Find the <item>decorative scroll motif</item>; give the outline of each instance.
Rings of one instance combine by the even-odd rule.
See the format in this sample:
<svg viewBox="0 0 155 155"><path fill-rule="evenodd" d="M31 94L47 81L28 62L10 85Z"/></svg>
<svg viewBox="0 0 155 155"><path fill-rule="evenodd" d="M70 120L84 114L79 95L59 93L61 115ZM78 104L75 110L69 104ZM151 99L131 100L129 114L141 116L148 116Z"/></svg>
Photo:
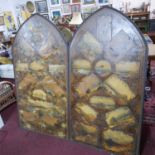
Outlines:
<svg viewBox="0 0 155 155"><path fill-rule="evenodd" d="M133 155L138 154L141 124L143 97L144 75L146 47L140 34L132 23L127 18L117 11L111 8L105 7L97 12L86 20L77 32L72 41L70 49L71 69L70 77L71 81L71 121L72 131L71 136L72 140L92 145L99 148L102 148L110 152L122 155Z"/></svg>
<svg viewBox="0 0 155 155"><path fill-rule="evenodd" d="M18 100L20 119L22 127L33 130L65 138L67 135L67 99L66 84L67 48L64 41L60 35L55 27L48 21L42 17L38 15L34 15L21 27L16 37L15 42L13 49L14 57L15 73L16 79Z"/></svg>

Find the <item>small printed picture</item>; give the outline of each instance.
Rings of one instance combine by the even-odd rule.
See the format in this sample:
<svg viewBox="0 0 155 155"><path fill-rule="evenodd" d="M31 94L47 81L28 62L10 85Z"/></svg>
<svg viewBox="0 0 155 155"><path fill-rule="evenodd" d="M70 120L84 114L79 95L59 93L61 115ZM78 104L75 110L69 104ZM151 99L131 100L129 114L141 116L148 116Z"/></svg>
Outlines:
<svg viewBox="0 0 155 155"><path fill-rule="evenodd" d="M108 3L108 0L99 0L99 3Z"/></svg>
<svg viewBox="0 0 155 155"><path fill-rule="evenodd" d="M95 2L95 0L84 0L84 4L94 4Z"/></svg>
<svg viewBox="0 0 155 155"><path fill-rule="evenodd" d="M2 16L0 16L0 26L3 25L4 25L4 17Z"/></svg>
<svg viewBox="0 0 155 155"><path fill-rule="evenodd" d="M51 0L51 5L59 5L59 3L60 5L59 0Z"/></svg>
<svg viewBox="0 0 155 155"><path fill-rule="evenodd" d="M62 0L63 5L64 4L66 4L70 3L70 0Z"/></svg>
<svg viewBox="0 0 155 155"><path fill-rule="evenodd" d="M72 14L74 12L80 12L81 10L81 5L79 4L74 4L72 5L71 6L71 10Z"/></svg>
<svg viewBox="0 0 155 155"><path fill-rule="evenodd" d="M80 3L82 1L80 0L72 0L72 3Z"/></svg>
<svg viewBox="0 0 155 155"><path fill-rule="evenodd" d="M16 29L14 17L11 11L8 11L4 12L4 22L6 27L9 32L17 31L16 30Z"/></svg>
<svg viewBox="0 0 155 155"><path fill-rule="evenodd" d="M52 16L53 18L57 18L61 16L61 11L59 10L56 10L52 11Z"/></svg>
<svg viewBox="0 0 155 155"><path fill-rule="evenodd" d="M66 14L71 14L71 6L69 5L63 5L62 9L63 13L63 14L68 15Z"/></svg>
<svg viewBox="0 0 155 155"><path fill-rule="evenodd" d="M35 1L36 11L36 12L41 13L47 13L48 11L48 9L46 1Z"/></svg>

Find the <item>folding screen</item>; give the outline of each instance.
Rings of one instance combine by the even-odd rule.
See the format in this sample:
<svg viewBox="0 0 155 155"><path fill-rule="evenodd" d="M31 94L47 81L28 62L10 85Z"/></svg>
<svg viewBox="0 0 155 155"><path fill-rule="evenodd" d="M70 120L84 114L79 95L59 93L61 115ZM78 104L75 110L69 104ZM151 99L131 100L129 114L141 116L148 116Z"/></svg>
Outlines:
<svg viewBox="0 0 155 155"><path fill-rule="evenodd" d="M42 17L38 15L32 16L20 29L16 37L13 49L14 53L15 75L16 79L19 113L21 126L28 129L60 137L87 144L99 148L104 149L115 154L122 155L138 155L142 116L144 83L147 49L142 36L133 24L123 15L119 12L109 7L104 7L88 18L81 26L74 37L69 48L69 56L67 46L57 30L52 24Z"/></svg>
<svg viewBox="0 0 155 155"><path fill-rule="evenodd" d="M15 69L15 74L17 90L19 113L21 126L28 129L61 137L67 137L67 102L66 81L67 73L66 75L67 61L67 47L64 41L60 35L57 29L48 21L42 17L38 15L34 15L21 27L17 34L13 48L13 52Z"/></svg>
<svg viewBox="0 0 155 155"><path fill-rule="evenodd" d="M142 114L143 100L144 78L144 73L146 53L146 46L141 35L134 25L121 13L111 8L105 7L94 14L84 22L73 38L70 49L71 69L70 68L71 106L71 121L72 127L71 138L75 141L89 144L117 154L132 155L138 154Z"/></svg>

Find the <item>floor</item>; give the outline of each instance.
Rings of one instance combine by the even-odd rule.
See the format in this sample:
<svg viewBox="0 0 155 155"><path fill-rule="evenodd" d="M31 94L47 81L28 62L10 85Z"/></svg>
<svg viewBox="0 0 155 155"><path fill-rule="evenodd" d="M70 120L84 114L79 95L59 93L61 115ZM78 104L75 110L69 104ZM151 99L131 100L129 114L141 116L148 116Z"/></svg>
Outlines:
<svg viewBox="0 0 155 155"><path fill-rule="evenodd" d="M63 155L108 155L108 154L100 150L91 147L76 143L58 139L54 137L50 137L46 135L43 135L29 131L27 131L19 127L18 120L17 112L17 108L16 104L13 104L4 111L2 113L5 122L5 126L0 130L0 155ZM143 125L142 138L141 155L155 155L155 126L145 125Z"/></svg>
<svg viewBox="0 0 155 155"><path fill-rule="evenodd" d="M109 154L105 152L85 145L79 144L72 142L45 135L43 135L25 130L19 127L18 120L17 110L17 106L18 105L14 104L5 109L1 114L4 119L5 125L0 131L0 155L109 155ZM148 123L143 123L142 131L141 148L141 155L155 155L155 124L153 119L153 121ZM144 109L145 114L144 116L146 117L150 115L150 113L155 115L155 79L154 75L152 75L151 84L152 88L149 92L149 96L150 96L146 102L145 103L145 111ZM154 64L154 68L151 69L155 71L155 62Z"/></svg>

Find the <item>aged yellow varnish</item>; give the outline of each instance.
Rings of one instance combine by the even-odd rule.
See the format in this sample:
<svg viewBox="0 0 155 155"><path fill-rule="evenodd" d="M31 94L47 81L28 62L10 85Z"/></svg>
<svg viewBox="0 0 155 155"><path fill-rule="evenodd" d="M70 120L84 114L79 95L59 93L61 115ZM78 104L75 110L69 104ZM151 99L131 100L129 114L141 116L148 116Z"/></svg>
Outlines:
<svg viewBox="0 0 155 155"><path fill-rule="evenodd" d="M101 76L105 76L109 75L112 71L111 65L108 61L104 60L101 60L97 62L95 66L95 70L97 74Z"/></svg>
<svg viewBox="0 0 155 155"><path fill-rule="evenodd" d="M76 87L76 91L78 92L79 96L83 96L88 95L92 92L96 91L100 86L100 81L98 77L94 74L92 74L90 75L85 77L78 83Z"/></svg>
<svg viewBox="0 0 155 155"><path fill-rule="evenodd" d="M116 96L119 95L121 96L119 97L123 97L127 99L127 100L131 100L131 99L135 98L136 95L135 94L128 85L127 83L120 79L117 75L114 74L112 75L103 82L103 84L108 91L112 93L111 94Z"/></svg>
<svg viewBox="0 0 155 155"><path fill-rule="evenodd" d="M76 59L73 63L72 68L74 73L77 74L87 75L88 74L91 72L91 64L88 60L84 59Z"/></svg>
<svg viewBox="0 0 155 155"><path fill-rule="evenodd" d="M105 115L105 119L107 123L110 128L117 126L121 126L121 125L125 126L123 125L128 126L128 125L130 126L135 124L135 118L132 113L130 109L127 107L121 107L119 108L118 108L112 111L106 113Z"/></svg>
<svg viewBox="0 0 155 155"><path fill-rule="evenodd" d="M131 136L127 134L123 133L125 132L114 130L109 129L103 132L104 141L105 140L112 140L113 142L122 145L120 144L124 145L132 143L134 140L133 136Z"/></svg>
<svg viewBox="0 0 155 155"><path fill-rule="evenodd" d="M121 74L119 75L132 76L130 77L137 75L135 74L139 74L140 64L139 62L131 61L133 62L127 61L129 62L122 61L116 64L116 73Z"/></svg>
<svg viewBox="0 0 155 155"><path fill-rule="evenodd" d="M93 107L105 110L111 110L115 109L116 105L114 100L112 99L114 98L108 97L98 96L94 96L90 98L90 103Z"/></svg>
<svg viewBox="0 0 155 155"><path fill-rule="evenodd" d="M84 103L77 103L75 109L79 114L80 115L83 117L85 118L83 119L87 119L85 120L92 122L90 121L95 121L97 117L97 112L92 108Z"/></svg>

